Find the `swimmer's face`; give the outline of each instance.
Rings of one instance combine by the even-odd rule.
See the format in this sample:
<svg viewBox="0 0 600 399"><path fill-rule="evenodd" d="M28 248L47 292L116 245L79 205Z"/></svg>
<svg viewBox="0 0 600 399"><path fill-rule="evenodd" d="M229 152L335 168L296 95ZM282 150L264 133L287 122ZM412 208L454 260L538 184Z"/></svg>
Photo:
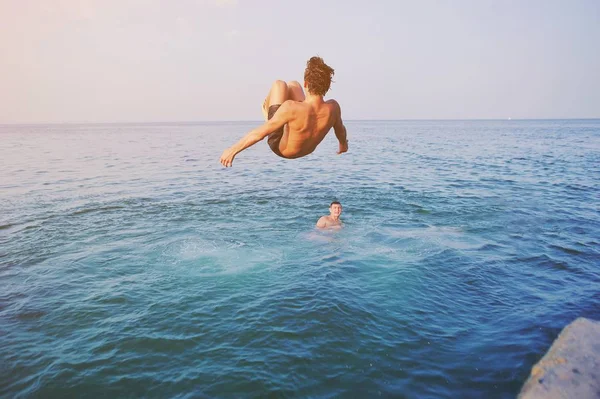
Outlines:
<svg viewBox="0 0 600 399"><path fill-rule="evenodd" d="M330 206L330 210L331 216L338 217L341 215L342 211L342 206L339 204L333 204Z"/></svg>

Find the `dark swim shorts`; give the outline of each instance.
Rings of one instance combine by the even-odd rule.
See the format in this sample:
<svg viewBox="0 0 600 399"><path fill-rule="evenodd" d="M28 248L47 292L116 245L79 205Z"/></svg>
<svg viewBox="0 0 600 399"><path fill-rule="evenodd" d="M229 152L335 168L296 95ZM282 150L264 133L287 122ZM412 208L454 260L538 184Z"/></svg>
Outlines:
<svg viewBox="0 0 600 399"><path fill-rule="evenodd" d="M268 144L274 153L279 156L285 158L281 153L279 149L279 145L284 132L284 125L281 128L269 134L268 139ZM268 121L272 118L281 105L280 103L276 105L270 105L268 112Z"/></svg>

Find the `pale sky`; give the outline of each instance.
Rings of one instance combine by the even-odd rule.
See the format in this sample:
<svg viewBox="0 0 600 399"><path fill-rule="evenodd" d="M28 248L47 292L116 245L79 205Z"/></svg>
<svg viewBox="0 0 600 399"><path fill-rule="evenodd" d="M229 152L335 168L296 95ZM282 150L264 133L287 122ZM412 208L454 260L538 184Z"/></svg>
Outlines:
<svg viewBox="0 0 600 399"><path fill-rule="evenodd" d="M306 59L319 54L336 72L328 98L335 98L341 103L344 119L415 119L600 118L600 0L420 0L406 1L300 0L0 0L0 123L127 122L261 120L260 106L273 79L302 80Z"/></svg>

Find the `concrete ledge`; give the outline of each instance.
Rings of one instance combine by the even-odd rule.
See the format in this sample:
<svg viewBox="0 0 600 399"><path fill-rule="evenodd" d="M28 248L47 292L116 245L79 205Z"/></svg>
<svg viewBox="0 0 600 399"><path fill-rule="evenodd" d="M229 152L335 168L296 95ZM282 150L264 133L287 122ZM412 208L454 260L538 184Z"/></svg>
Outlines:
<svg viewBox="0 0 600 399"><path fill-rule="evenodd" d="M600 398L600 322L582 318L578 318L562 330L560 334L544 357L533 367L529 378L524 385L518 397L520 399L552 399L556 398L595 399Z"/></svg>

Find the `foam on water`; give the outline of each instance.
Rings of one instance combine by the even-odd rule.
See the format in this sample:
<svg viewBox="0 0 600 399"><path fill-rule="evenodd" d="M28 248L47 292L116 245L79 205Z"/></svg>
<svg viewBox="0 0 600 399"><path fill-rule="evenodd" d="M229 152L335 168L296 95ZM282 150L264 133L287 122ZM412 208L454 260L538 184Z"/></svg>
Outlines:
<svg viewBox="0 0 600 399"><path fill-rule="evenodd" d="M223 241L219 240L204 240L197 238L185 238L164 245L161 252L161 256L157 259L157 263L172 271L178 270L183 273L199 276L215 276L221 274L241 273L255 267L268 264L277 261L277 254L267 250L260 244L250 245L238 240Z"/></svg>

